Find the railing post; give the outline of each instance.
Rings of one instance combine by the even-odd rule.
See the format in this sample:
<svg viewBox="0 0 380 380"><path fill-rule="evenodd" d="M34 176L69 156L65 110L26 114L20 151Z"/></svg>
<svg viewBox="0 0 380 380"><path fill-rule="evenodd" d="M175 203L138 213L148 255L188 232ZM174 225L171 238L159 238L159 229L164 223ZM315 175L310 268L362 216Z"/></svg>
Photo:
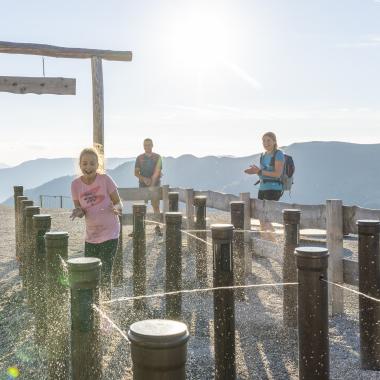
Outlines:
<svg viewBox="0 0 380 380"><path fill-rule="evenodd" d="M328 284L321 279L327 280L328 260L328 251L326 248L314 247L298 247L295 251L298 273L298 329L299 351L299 380L329 380L329 348L328 325Z"/></svg>
<svg viewBox="0 0 380 380"><path fill-rule="evenodd" d="M242 201L234 201L230 203L231 223L234 227L234 237L233 242L234 252L234 284L240 286L245 284L245 261L244 238L243 234L244 226L244 209L245 203ZM245 300L245 294L243 289L236 289L235 292L237 299L242 301Z"/></svg>
<svg viewBox="0 0 380 380"><path fill-rule="evenodd" d="M249 192L240 193L240 198L244 203L244 229L246 232L244 232L245 254L245 273L246 277L252 273L252 262L251 241L251 237L250 232L247 232L251 230L251 201Z"/></svg>
<svg viewBox="0 0 380 380"><path fill-rule="evenodd" d="M234 300L233 289L214 290L214 339L215 361L215 380L233 380L236 378L235 355L235 325ZM211 227L213 243L213 286L218 287L233 286L234 279L233 268L233 246L232 242L233 236L233 225L229 224L213 224Z"/></svg>
<svg viewBox="0 0 380 380"><path fill-rule="evenodd" d="M133 207L133 292L134 296L146 295L146 233L145 228L146 204L134 204ZM143 300L136 299L133 304L135 310L142 310L145 303Z"/></svg>
<svg viewBox="0 0 380 380"><path fill-rule="evenodd" d="M34 282L35 264L35 245L33 223L33 216L39 214L40 214L40 206L29 206L24 209L25 217L25 234L26 238L25 243L24 257L25 269L24 273L25 277L25 284L27 292L27 299L30 306L34 307L35 299L35 286Z"/></svg>
<svg viewBox="0 0 380 380"><path fill-rule="evenodd" d="M189 333L185 324L181 322L166 320L146 320L133 323L128 332L128 337L131 342L131 353L133 365L133 380L186 380L186 371L187 343L189 339Z"/></svg>
<svg viewBox="0 0 380 380"><path fill-rule="evenodd" d="M284 231L284 243L283 266L283 282L297 282L297 270L296 261L294 253L299 244L300 232L300 221L301 211L294 209L285 209L281 212L283 213ZM289 287L285 286L283 290L283 322L286 327L294 328L297 327L297 287Z"/></svg>
<svg viewBox="0 0 380 380"><path fill-rule="evenodd" d="M333 282L343 284L343 206L341 200L334 199L326 200L326 222L327 246L330 255L329 260L329 279ZM330 312L332 316L344 312L344 293L342 288L330 285L329 288L329 296Z"/></svg>
<svg viewBox="0 0 380 380"><path fill-rule="evenodd" d="M123 270L124 266L123 259L123 233L122 216L119 216L120 230L117 251L114 259L112 275L112 280L113 286L118 287L116 286L121 286L123 282Z"/></svg>
<svg viewBox="0 0 380 380"><path fill-rule="evenodd" d="M33 206L33 201L28 199L21 201L20 210L19 208L20 218L20 270L19 272L21 276L23 289L27 290L26 289L26 277L25 273L26 269L25 259L25 255L27 247L26 223L26 218L25 211L26 207Z"/></svg>
<svg viewBox="0 0 380 380"><path fill-rule="evenodd" d="M380 266L379 245L380 223L378 220L357 220L359 238L358 242L359 270L359 291L369 296L380 299ZM380 370L380 303L359 295L360 356L361 360L361 368L368 370Z"/></svg>
<svg viewBox="0 0 380 380"><path fill-rule="evenodd" d="M163 209L163 214L164 214L169 211L169 185L163 185L162 187L162 191Z"/></svg>
<svg viewBox="0 0 380 380"><path fill-rule="evenodd" d="M14 202L15 222L15 237L16 253L16 257L18 257L17 253L18 245L18 233L17 235L18 227L18 204L17 199L19 196L23 196L23 186L14 186Z"/></svg>
<svg viewBox="0 0 380 380"><path fill-rule="evenodd" d="M169 212L178 212L179 192L170 192L168 193L169 207Z"/></svg>
<svg viewBox="0 0 380 380"><path fill-rule="evenodd" d="M41 195L39 196L40 202L40 207L43 208L43 195Z"/></svg>
<svg viewBox="0 0 380 380"><path fill-rule="evenodd" d="M206 240L207 242L206 221L206 208L207 196L194 196L195 218L195 222L194 226L196 230L200 230L196 234L197 237L205 242L195 239L194 243L195 247L196 261L196 276L201 285L205 285L207 282L207 247Z"/></svg>
<svg viewBox="0 0 380 380"><path fill-rule="evenodd" d="M46 294L47 290L46 285L46 260L45 239L44 237L45 233L49 232L51 227L51 216L40 214L33 216L34 239L35 253L35 268L34 272L35 294L35 307L36 329L36 341L41 344L45 342L47 329L46 322L46 315L47 311L46 302Z"/></svg>
<svg viewBox="0 0 380 380"><path fill-rule="evenodd" d="M63 206L63 197L64 196L60 195L60 207L62 210Z"/></svg>
<svg viewBox="0 0 380 380"><path fill-rule="evenodd" d="M65 380L69 379L69 313L69 305L68 278L65 260L68 258L68 232L47 232L45 235L45 241L47 260L47 304L47 350L48 380Z"/></svg>
<svg viewBox="0 0 380 380"><path fill-rule="evenodd" d="M102 373L102 360L100 336L99 325L99 314L95 311L94 306L99 307L101 261L96 258L86 257L84 258L76 258L68 260L69 276L69 281L71 289L71 350L72 378L75 380L97 380L101 379Z"/></svg>
<svg viewBox="0 0 380 380"><path fill-rule="evenodd" d="M182 254L181 250L182 246L182 235L181 231L182 219L182 214L178 212L169 212L165 214L166 232L166 269L165 292L169 292L181 290L182 286ZM166 318L171 319L178 319L181 317L182 299L181 293L174 295L166 295Z"/></svg>
<svg viewBox="0 0 380 380"><path fill-rule="evenodd" d="M186 214L186 216L187 220L185 229L190 229L190 230L194 228L194 205L193 207L194 201L194 190L192 189L186 189L185 192ZM192 237L188 235L187 238L187 245L190 252L193 248L194 243L194 239Z"/></svg>
<svg viewBox="0 0 380 380"><path fill-rule="evenodd" d="M19 262L20 262L19 269L19 274L21 275L21 249L22 240L21 242L22 236L22 216L20 211L22 203L20 203L24 200L28 200L26 196L17 196L16 203L15 225L16 225L15 235L16 241L16 257Z"/></svg>

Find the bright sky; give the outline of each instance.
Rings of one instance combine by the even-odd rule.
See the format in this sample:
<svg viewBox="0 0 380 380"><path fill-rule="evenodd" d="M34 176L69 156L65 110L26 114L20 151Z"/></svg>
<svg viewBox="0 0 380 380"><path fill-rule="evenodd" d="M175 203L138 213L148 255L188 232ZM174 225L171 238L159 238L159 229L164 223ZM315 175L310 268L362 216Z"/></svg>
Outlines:
<svg viewBox="0 0 380 380"><path fill-rule="evenodd" d="M334 140L368 143L380 143L380 0L326 0L310 1L288 0L115 0L15 1L0 0L2 15L0 34L3 41L43 43L62 46L125 50L133 51L133 62L103 62L105 93L105 156L131 157L141 152L143 138L152 136L158 153L174 156L189 153L199 156L212 155L248 155L261 151L261 134L270 129L277 134L280 145L313 140ZM39 157L76 157L82 148L92 144L92 114L91 65L89 60L45 58L46 76L77 77L77 96L0 94L0 163L14 164ZM42 57L0 54L0 75L42 76Z"/></svg>

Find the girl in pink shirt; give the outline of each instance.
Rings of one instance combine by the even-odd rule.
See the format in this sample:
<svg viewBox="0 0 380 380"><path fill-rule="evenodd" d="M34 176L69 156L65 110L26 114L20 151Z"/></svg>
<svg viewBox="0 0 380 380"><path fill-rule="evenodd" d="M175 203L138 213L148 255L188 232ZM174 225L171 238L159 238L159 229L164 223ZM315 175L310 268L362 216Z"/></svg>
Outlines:
<svg viewBox="0 0 380 380"><path fill-rule="evenodd" d="M111 296L111 277L113 261L117 250L120 229L119 216L122 212L122 204L117 189L117 187L112 178L105 174L98 173L99 159L97 151L92 148L86 148L80 153L79 164L83 175L74 180L71 185L72 197L75 207L71 215L71 219L85 217L86 225L85 250L85 257L95 257L100 259L102 263L101 278L101 290L109 300Z"/></svg>

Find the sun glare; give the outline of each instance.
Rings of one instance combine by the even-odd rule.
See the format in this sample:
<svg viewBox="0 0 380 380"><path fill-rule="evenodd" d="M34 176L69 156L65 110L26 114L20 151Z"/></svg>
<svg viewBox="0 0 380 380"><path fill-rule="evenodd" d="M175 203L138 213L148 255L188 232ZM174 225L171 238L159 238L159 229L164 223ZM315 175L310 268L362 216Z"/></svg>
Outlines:
<svg viewBox="0 0 380 380"><path fill-rule="evenodd" d="M201 69L213 67L219 62L224 61L232 52L236 47L238 43L238 39L236 35L236 27L234 17L230 14L226 8L213 8L209 5L196 3L196 5L176 17L176 21L170 25L169 35L171 54L174 60L174 63Z"/></svg>

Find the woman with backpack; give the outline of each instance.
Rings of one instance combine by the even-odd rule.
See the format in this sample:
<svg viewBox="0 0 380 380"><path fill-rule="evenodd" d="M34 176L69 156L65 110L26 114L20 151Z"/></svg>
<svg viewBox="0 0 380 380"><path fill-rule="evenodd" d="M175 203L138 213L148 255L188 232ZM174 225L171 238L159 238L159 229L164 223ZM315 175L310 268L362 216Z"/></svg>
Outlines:
<svg viewBox="0 0 380 380"><path fill-rule="evenodd" d="M278 148L276 135L272 132L267 132L262 137L263 146L265 150L265 152L261 154L260 161L260 167L253 165L244 171L247 174L257 174L260 178L259 182L260 184L258 194L258 199L263 200L271 200L278 201L283 193L283 184L281 178L283 173L285 158L284 153L280 150Z"/></svg>

